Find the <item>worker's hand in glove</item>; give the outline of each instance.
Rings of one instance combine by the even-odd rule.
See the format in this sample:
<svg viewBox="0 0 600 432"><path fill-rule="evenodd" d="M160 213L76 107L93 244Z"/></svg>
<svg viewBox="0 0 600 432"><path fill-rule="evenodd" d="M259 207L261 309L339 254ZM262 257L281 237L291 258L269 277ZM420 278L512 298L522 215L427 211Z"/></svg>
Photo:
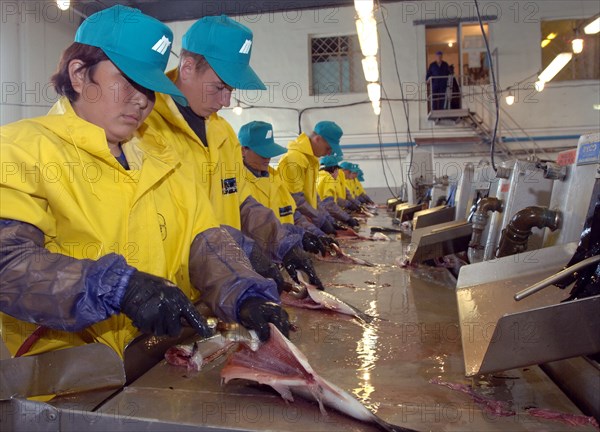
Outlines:
<svg viewBox="0 0 600 432"><path fill-rule="evenodd" d="M286 286L285 281L277 265L267 258L263 251L259 247L255 245L250 254L249 259L253 269L261 276L272 279L276 282L279 293L283 291Z"/></svg>
<svg viewBox="0 0 600 432"><path fill-rule="evenodd" d="M354 211L359 211L361 210L360 206L355 203L351 201L350 200L348 206L349 210Z"/></svg>
<svg viewBox="0 0 600 432"><path fill-rule="evenodd" d="M140 331L158 336L166 335L173 336L179 335L182 326L181 318L185 319L198 334L204 337L210 336L210 330L205 320L196 309L193 304L177 286L165 279L136 270L131 276L124 295L121 301L121 312L128 316Z"/></svg>
<svg viewBox="0 0 600 432"><path fill-rule="evenodd" d="M334 239L328 236L320 236L319 238L321 242L325 245L328 250L332 250L334 244L335 245L339 247L339 243Z"/></svg>
<svg viewBox="0 0 600 432"><path fill-rule="evenodd" d="M321 242L321 238L307 231L303 234L302 242L303 248L305 251L317 254L321 253L323 257L327 254L326 245Z"/></svg>
<svg viewBox="0 0 600 432"><path fill-rule="evenodd" d="M348 226L344 224L339 221L335 220L333 224L336 230L344 230L348 229Z"/></svg>
<svg viewBox="0 0 600 432"><path fill-rule="evenodd" d="M325 221L320 228L325 234L335 234L336 230L335 226L328 220L325 220Z"/></svg>
<svg viewBox="0 0 600 432"><path fill-rule="evenodd" d="M314 269L312 262L309 257L305 255L302 251L296 248L292 248L283 258L283 263L287 271L295 282L300 283L298 278L297 271L303 271L309 278L309 283L315 285L319 290L324 290L324 288Z"/></svg>
<svg viewBox="0 0 600 432"><path fill-rule="evenodd" d="M290 326L288 314L281 306L273 302L257 297L248 297L241 305L238 312L239 320L240 324L249 329L255 330L260 340L264 342L268 340L270 336L270 331L268 323L273 323L287 338L289 335L289 328Z"/></svg>
<svg viewBox="0 0 600 432"><path fill-rule="evenodd" d="M360 225L357 219L354 218L350 218L347 222L348 225L353 228L358 227Z"/></svg>

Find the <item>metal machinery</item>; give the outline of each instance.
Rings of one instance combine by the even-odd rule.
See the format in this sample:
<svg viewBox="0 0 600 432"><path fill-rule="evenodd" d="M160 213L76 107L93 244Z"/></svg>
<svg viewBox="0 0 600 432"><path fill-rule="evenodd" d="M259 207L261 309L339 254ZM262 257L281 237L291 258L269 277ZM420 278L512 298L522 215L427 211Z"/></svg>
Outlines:
<svg viewBox="0 0 600 432"><path fill-rule="evenodd" d="M562 221L555 232L547 232L544 243L547 247L539 249L542 244L542 233L530 238L533 248L516 254L463 266L458 277L456 293L458 305L466 375L471 376L538 364L558 383L568 387L565 391L587 411L596 416L600 416L600 384L598 379L600 366L586 357L576 357L600 352L600 294L565 302L569 292L553 285L561 275L581 271L585 265L597 265L597 256L575 265L559 275L554 275L564 268L574 254L586 217L592 214L600 195L600 133L582 135L575 154L564 154L559 159L559 166L547 165L543 170L529 163L517 161L512 166L510 176L500 180L498 197L503 203L503 211L494 213L485 252L485 258L494 258L500 226L505 226L516 211L533 203L549 205L549 210L561 215Z"/></svg>

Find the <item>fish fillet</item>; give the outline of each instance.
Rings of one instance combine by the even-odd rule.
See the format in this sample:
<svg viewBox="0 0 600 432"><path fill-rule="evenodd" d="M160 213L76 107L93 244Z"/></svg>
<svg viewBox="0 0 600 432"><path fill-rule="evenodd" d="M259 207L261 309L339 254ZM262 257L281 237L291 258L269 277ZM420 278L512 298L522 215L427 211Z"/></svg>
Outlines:
<svg viewBox="0 0 600 432"><path fill-rule="evenodd" d="M354 264L367 266L374 267L375 265L365 260L351 256L342 251L340 247L334 244L332 246L336 254L334 255L327 254L324 258L320 255L316 255L316 258L321 261L328 262L348 264Z"/></svg>
<svg viewBox="0 0 600 432"><path fill-rule="evenodd" d="M278 392L284 400L293 402L293 393L318 402L321 412L325 413L325 405L358 420L376 425L383 431L394 432L414 432L412 430L389 424L378 417L348 393L318 375L312 368L303 353L285 337L279 331L274 325L270 324L271 336L267 342L261 345L256 352L240 343L240 350L231 355L221 372L221 378L225 384L233 379L246 379L270 386Z"/></svg>
<svg viewBox="0 0 600 432"><path fill-rule="evenodd" d="M190 371L200 371L202 367L224 354L237 342L223 337L219 334L209 338L196 341L190 344L183 344L170 347L165 354L165 359L169 364L174 366L185 367Z"/></svg>
<svg viewBox="0 0 600 432"><path fill-rule="evenodd" d="M281 300L284 305L302 308L313 309L324 309L347 315L353 316L366 323L370 323L375 317L369 315L329 293L318 289L313 285L301 281L307 290L307 296L301 299L289 294L285 292L281 294Z"/></svg>

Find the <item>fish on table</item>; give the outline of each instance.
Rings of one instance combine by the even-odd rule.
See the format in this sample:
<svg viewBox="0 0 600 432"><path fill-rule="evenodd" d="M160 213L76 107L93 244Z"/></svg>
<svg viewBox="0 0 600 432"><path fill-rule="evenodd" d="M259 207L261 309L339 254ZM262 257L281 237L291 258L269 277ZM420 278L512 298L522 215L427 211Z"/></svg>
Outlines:
<svg viewBox="0 0 600 432"><path fill-rule="evenodd" d="M372 267L376 266L374 264L362 259L348 255L337 245L335 243L331 245L332 252L327 254L324 256L316 255L316 259L320 261L337 263L350 264L362 265Z"/></svg>
<svg viewBox="0 0 600 432"><path fill-rule="evenodd" d="M303 289L296 293L283 292L281 295L281 300L284 305L289 306L310 309L324 309L355 317L363 322L369 323L376 318L365 313L328 292L317 289L314 285L304 282L301 277L300 281Z"/></svg>
<svg viewBox="0 0 600 432"><path fill-rule="evenodd" d="M325 414L325 405L355 419L377 426L380 430L390 432L414 432L413 430L387 423L373 413L347 392L318 375L311 366L304 354L277 329L273 324L270 324L271 337L255 351L244 344L240 344L240 349L231 355L221 371L221 377L224 384L234 379L244 379L270 386L279 393L284 400L293 402L293 393L305 398L315 400L319 405L321 412Z"/></svg>

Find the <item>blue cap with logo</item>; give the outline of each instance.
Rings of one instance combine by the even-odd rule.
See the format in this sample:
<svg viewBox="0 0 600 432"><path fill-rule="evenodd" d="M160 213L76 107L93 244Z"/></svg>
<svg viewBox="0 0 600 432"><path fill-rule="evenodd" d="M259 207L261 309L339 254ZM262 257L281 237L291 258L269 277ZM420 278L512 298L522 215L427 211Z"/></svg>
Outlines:
<svg viewBox="0 0 600 432"><path fill-rule="evenodd" d="M273 136L273 129L271 124L263 121L253 121L242 126L237 134L241 145L249 148L263 158L271 158L287 152L286 148L275 143Z"/></svg>
<svg viewBox="0 0 600 432"><path fill-rule="evenodd" d="M335 123L331 121L321 121L316 124L314 128L314 132L319 135L323 137L327 142L332 150L332 154L342 157L343 155L340 144L340 140L343 134L342 129Z"/></svg>
<svg viewBox="0 0 600 432"><path fill-rule="evenodd" d="M340 160L336 155L329 155L321 157L320 161L320 165L325 168L328 168L335 167L339 166Z"/></svg>
<svg viewBox="0 0 600 432"><path fill-rule="evenodd" d="M222 15L204 17L195 22L184 35L182 41L182 47L186 50L204 56L211 67L224 83L236 89L251 89L266 90L265 85L249 65L252 49L253 35L250 29L226 16Z"/></svg>
<svg viewBox="0 0 600 432"><path fill-rule="evenodd" d="M120 5L116 5L93 14L86 18L77 30L74 42L99 47L124 75L139 85L150 90L171 95L182 105L188 105L185 97L164 73L168 60L173 39L173 33L167 26L154 18L144 14L139 10Z"/></svg>

